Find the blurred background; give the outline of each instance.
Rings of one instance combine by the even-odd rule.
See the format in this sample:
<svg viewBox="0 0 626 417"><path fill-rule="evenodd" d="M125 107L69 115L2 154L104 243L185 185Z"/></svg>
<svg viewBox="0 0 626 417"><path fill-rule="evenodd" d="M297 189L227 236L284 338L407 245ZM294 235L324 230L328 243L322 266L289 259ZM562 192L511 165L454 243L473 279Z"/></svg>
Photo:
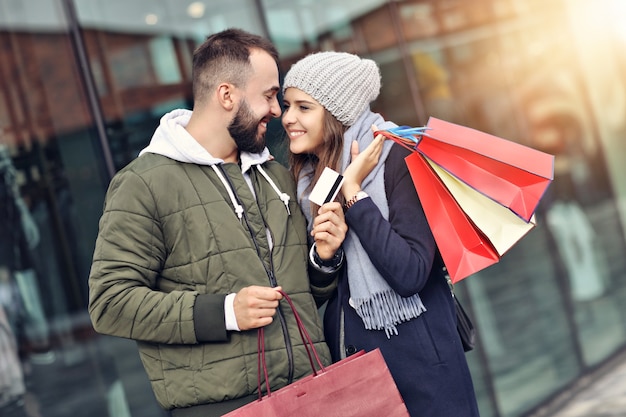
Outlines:
<svg viewBox="0 0 626 417"><path fill-rule="evenodd" d="M146 146L163 113L175 108L191 108L191 59L194 48L212 33L234 26L269 37L281 53L281 75L297 60L312 51L331 50L353 52L375 60L381 68L383 89L372 108L399 124L422 126L432 116L493 134L556 155L555 177L537 212L538 226L498 263L456 284L456 292L473 319L480 335L476 349L468 354L483 417L524 417L626 349L626 91L626 2L619 0L369 0L346 2L329 0L0 0L0 305L8 325L18 339L19 370L25 384L27 409L31 417L84 416L138 417L164 415L155 401L132 341L95 335L87 315L87 279L106 187L111 177ZM286 145L278 119L270 125L269 148L278 159L286 164Z"/></svg>

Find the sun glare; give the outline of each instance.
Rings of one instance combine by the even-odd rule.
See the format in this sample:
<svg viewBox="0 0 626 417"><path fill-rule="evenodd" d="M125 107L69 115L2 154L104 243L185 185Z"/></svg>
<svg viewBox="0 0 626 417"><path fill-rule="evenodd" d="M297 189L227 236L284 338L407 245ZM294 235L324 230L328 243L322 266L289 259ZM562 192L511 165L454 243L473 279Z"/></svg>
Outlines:
<svg viewBox="0 0 626 417"><path fill-rule="evenodd" d="M626 25L623 23L626 19L626 1L622 0L608 0L608 7L609 15L613 20L612 25L615 32L621 39L621 40L626 41Z"/></svg>

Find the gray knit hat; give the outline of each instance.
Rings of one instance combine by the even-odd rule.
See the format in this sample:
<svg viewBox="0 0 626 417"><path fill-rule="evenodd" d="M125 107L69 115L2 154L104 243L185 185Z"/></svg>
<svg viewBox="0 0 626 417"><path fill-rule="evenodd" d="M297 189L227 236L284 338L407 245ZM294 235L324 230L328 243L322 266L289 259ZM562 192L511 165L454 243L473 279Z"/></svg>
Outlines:
<svg viewBox="0 0 626 417"><path fill-rule="evenodd" d="M375 62L369 59L363 59L353 54L342 52L318 52L305 57L293 65L286 75L283 84L283 92L290 87L295 87L306 93L316 100L341 122L346 126L352 126L357 119L379 95L381 85L379 68Z"/></svg>

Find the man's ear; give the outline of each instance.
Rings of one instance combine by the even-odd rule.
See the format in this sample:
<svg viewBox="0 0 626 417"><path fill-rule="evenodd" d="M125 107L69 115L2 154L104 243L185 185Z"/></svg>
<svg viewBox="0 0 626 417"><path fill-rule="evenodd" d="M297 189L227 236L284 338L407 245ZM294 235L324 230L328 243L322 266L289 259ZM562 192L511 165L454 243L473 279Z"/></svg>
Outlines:
<svg viewBox="0 0 626 417"><path fill-rule="evenodd" d="M229 83L221 83L217 88L216 94L218 101L223 108L229 111L235 107L235 100L236 90L234 85Z"/></svg>

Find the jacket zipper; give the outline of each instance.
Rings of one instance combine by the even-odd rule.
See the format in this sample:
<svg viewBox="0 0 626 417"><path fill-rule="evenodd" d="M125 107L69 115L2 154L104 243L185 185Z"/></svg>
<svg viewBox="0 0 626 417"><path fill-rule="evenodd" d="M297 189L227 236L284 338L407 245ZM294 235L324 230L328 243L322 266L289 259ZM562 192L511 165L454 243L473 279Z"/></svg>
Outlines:
<svg viewBox="0 0 626 417"><path fill-rule="evenodd" d="M288 380L289 384L293 382L293 377L295 370L295 366L293 356L293 348L284 314L279 303L278 312L278 317L282 327L285 345L288 358L289 369ZM268 269L263 261L259 245L254 235L254 233L249 223L246 210L243 210L243 217L248 231L254 244L257 255L261 262L268 277L270 285L275 288L278 284L273 269L273 258L272 260L273 247L271 248L270 259L271 269ZM221 165L219 165L219 168L223 174L237 201L243 208L243 205L230 178ZM260 215L263 220L264 227L269 230L266 221L262 214Z"/></svg>
<svg viewBox="0 0 626 417"><path fill-rule="evenodd" d="M278 316L281 322L281 325L283 329L284 342L287 347L286 351L288 359L289 368L288 377L288 382L290 385L293 381L295 370L295 362L293 356L293 347L291 343L291 339L284 314L280 303L278 307L279 312ZM270 270L267 272L270 277L270 282L273 282L273 286L277 286L278 284L274 274L273 257L273 243L272 245L269 262L270 262ZM263 220L263 224L270 235L272 242L275 242L274 235L269 227L267 226L267 222L262 211L259 211L260 215ZM289 210L287 206L287 211L289 214Z"/></svg>

